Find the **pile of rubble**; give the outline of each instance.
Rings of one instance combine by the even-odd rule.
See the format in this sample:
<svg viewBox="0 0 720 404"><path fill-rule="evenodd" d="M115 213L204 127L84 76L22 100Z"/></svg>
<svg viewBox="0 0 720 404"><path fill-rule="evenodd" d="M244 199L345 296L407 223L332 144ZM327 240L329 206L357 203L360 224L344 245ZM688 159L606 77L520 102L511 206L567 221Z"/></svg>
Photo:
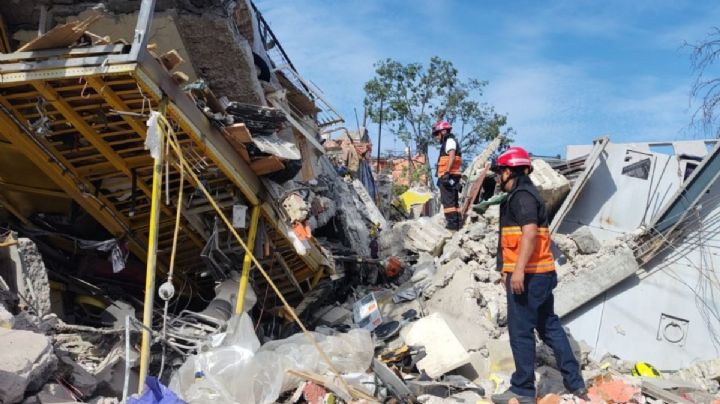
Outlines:
<svg viewBox="0 0 720 404"><path fill-rule="evenodd" d="M81 401L95 403L117 403L123 394L124 372L126 357L123 329L107 330L65 324L51 312L51 295L47 272L42 258L35 243L23 237L16 241L9 237L13 248L3 248L0 263L0 297L0 338L3 348L0 352L0 402L7 403L23 402L29 404L40 403ZM138 355L134 355L132 359L134 365Z"/></svg>

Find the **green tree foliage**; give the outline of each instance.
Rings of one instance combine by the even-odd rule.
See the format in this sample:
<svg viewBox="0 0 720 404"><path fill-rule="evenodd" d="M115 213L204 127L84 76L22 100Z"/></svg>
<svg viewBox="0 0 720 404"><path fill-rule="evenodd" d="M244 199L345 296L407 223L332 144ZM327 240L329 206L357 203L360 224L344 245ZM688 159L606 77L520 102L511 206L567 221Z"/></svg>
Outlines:
<svg viewBox="0 0 720 404"><path fill-rule="evenodd" d="M426 154L432 141L431 132L433 123L441 119L449 121L453 126L453 133L458 138L466 160L479 151L481 146L495 138L503 131L509 136L513 130L506 127L507 117L496 112L493 107L482 101L483 91L488 82L475 79L462 80L452 62L433 56L427 66L417 63L403 64L391 58L375 63L375 76L365 84L365 105L372 122L379 122L382 103L383 128L387 127L395 136L406 144L415 146L417 151Z"/></svg>

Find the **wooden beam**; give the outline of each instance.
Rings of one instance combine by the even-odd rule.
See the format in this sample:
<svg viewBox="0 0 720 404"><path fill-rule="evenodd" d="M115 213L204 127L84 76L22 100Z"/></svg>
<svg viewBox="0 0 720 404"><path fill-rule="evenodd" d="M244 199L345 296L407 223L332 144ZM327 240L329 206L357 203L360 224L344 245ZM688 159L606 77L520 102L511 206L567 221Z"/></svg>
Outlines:
<svg viewBox="0 0 720 404"><path fill-rule="evenodd" d="M71 198L66 193L61 191L50 189L42 188L19 184L11 183L5 181L0 179L0 186L3 190L7 190L25 193L29 193L39 195L62 198Z"/></svg>
<svg viewBox="0 0 720 404"><path fill-rule="evenodd" d="M4 18L0 14L0 53L11 53L12 49L9 40L9 36L6 24Z"/></svg>
<svg viewBox="0 0 720 404"><path fill-rule="evenodd" d="M130 228L128 223L120 213L116 211L112 204L101 195L96 197L87 197L94 194L94 188L89 184L76 182L81 178L63 156L55 154L49 155L24 133L11 118L4 113L0 113L0 130L5 137L25 154L42 171L116 238L129 237L131 252L142 259L146 254L145 247L136 240L130 233ZM36 139L49 154L53 148L42 139ZM0 102L7 110L12 111L11 107L4 99L0 98ZM17 120L22 122L22 116L16 116Z"/></svg>
<svg viewBox="0 0 720 404"><path fill-rule="evenodd" d="M112 148L67 102L46 82L33 81L31 84L45 99L49 103L67 119L115 168L129 178L132 178L132 173L130 168L122 157L116 152ZM150 199L152 191L144 181L137 181L138 188ZM193 232L188 229L188 234L193 243L202 248L205 243ZM161 210L163 214L172 216L173 212L165 205L161 205ZM144 138L145 132L144 128L137 134Z"/></svg>

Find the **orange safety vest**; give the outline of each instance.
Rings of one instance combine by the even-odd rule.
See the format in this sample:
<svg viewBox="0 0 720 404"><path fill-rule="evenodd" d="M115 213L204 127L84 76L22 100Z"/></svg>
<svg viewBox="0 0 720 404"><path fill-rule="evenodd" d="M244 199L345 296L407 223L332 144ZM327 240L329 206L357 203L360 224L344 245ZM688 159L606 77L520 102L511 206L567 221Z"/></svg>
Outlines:
<svg viewBox="0 0 720 404"><path fill-rule="evenodd" d="M461 152L459 143L452 134L448 134L443 140L441 147L437 165L437 176L440 177L447 173L451 175L462 175L462 163ZM446 145L449 138L455 140L456 145L455 152L455 156L453 160L450 159L446 150Z"/></svg>
<svg viewBox="0 0 720 404"><path fill-rule="evenodd" d="M500 232L498 262L498 268L504 272L513 272L519 256L522 233L520 224L515 220L510 207L510 200L519 192L526 192L533 196L537 203L538 209L538 233L535 248L525 268L525 273L541 273L555 271L554 258L551 251L551 241L547 215L545 209L544 203L532 181L527 177L517 177L518 184L501 205L500 210Z"/></svg>

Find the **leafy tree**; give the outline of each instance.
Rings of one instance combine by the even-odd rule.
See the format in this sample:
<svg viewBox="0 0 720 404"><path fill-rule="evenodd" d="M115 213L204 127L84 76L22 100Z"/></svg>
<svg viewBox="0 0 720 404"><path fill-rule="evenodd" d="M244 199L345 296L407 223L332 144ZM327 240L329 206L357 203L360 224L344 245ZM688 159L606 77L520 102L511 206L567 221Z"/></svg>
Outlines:
<svg viewBox="0 0 720 404"><path fill-rule="evenodd" d="M414 144L417 151L427 155L429 146L432 141L431 132L433 123L441 119L449 121L453 126L453 131L460 144L466 160L478 152L481 146L498 136L504 130L507 136L513 129L506 128L507 116L495 112L493 107L482 101L483 91L488 82L475 79L462 80L452 62L433 56L427 66L417 63L406 64L390 59L380 61L375 64L375 76L365 84L365 106L372 121L379 122L382 104L383 126L388 128L396 137L408 145Z"/></svg>

